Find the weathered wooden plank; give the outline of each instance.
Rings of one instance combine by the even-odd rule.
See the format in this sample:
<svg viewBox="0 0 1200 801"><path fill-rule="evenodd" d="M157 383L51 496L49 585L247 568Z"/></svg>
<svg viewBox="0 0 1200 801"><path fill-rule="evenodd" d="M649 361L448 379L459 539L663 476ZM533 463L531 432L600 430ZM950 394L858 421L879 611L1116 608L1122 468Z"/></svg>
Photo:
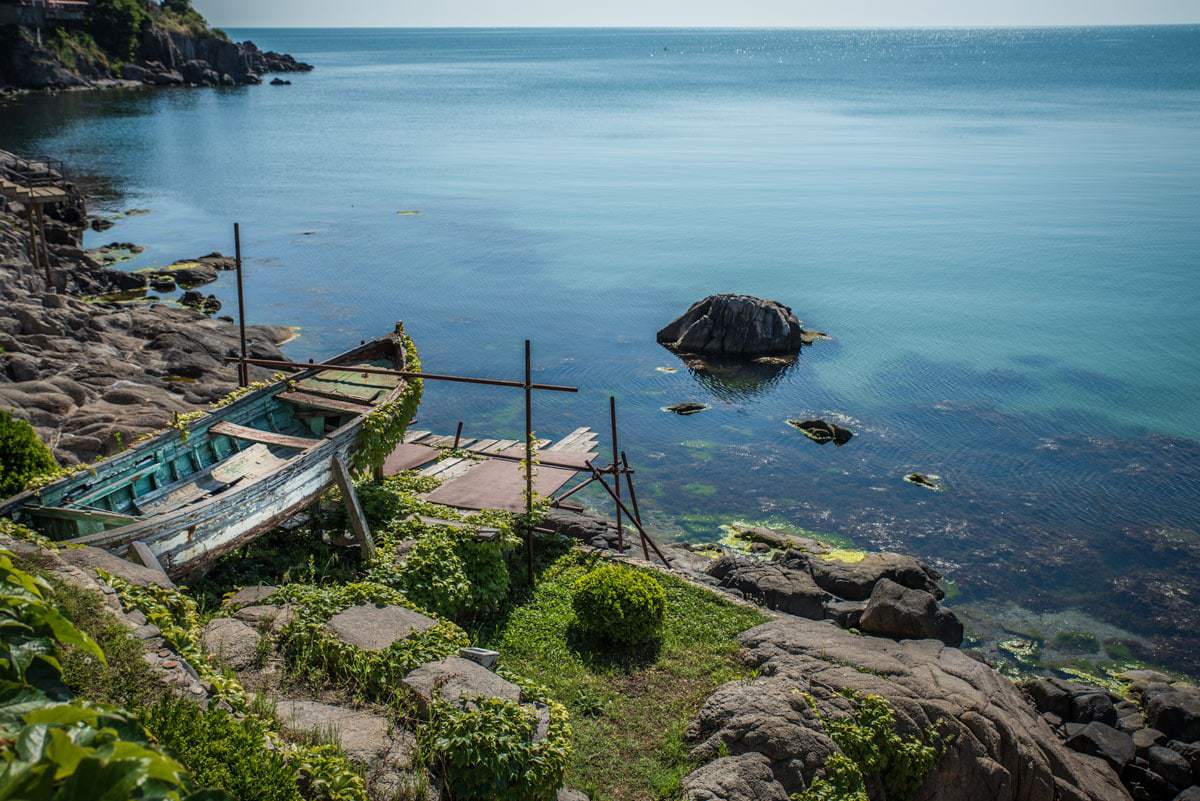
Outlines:
<svg viewBox="0 0 1200 801"><path fill-rule="evenodd" d="M423 430L413 431L407 431L403 439L403 443L417 443L430 436L432 432Z"/></svg>
<svg viewBox="0 0 1200 801"><path fill-rule="evenodd" d="M379 397L385 390L377 388L369 388L369 391L361 393L342 392L337 389L338 385L332 384L315 384L308 382L301 382L297 385L299 390L305 394L329 400L346 402L360 406L364 411L373 406Z"/></svg>
<svg viewBox="0 0 1200 801"><path fill-rule="evenodd" d="M243 440L271 445L276 445L303 450L319 443L320 439L299 437L256 429L243 426L227 421L221 421L210 427L209 431Z"/></svg>
<svg viewBox="0 0 1200 801"><path fill-rule="evenodd" d="M175 586L155 555L146 544L144 541L139 540L132 543L130 548L130 552L140 564L161 574L170 588Z"/></svg>
<svg viewBox="0 0 1200 801"><path fill-rule="evenodd" d="M395 448L385 459L383 466L383 476L391 476L426 465L438 458L440 452L436 449L421 444L403 443Z"/></svg>
<svg viewBox="0 0 1200 801"><path fill-rule="evenodd" d="M363 561L373 559L375 552L375 546L370 531L368 522L363 511L356 492L353 480L348 469L340 456L335 455L332 460L333 472L334 479L342 493L345 506L350 519L352 528L360 544Z"/></svg>
<svg viewBox="0 0 1200 801"><path fill-rule="evenodd" d="M360 404L347 401L324 398L308 393L296 391L288 391L276 394L278 399L288 402L303 408L336 413L356 415L361 415L370 410Z"/></svg>
<svg viewBox="0 0 1200 801"><path fill-rule="evenodd" d="M138 518L126 515L94 509L75 509L59 507L32 506L27 508L33 516L77 521L98 522L113 526L125 525L130 523L137 522Z"/></svg>

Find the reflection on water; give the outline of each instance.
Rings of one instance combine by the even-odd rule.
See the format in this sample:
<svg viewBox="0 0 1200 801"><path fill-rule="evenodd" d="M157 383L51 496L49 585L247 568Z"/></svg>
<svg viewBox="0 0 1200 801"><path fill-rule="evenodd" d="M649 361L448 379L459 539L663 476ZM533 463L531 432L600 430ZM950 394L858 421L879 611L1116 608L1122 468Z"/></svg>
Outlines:
<svg viewBox="0 0 1200 801"><path fill-rule="evenodd" d="M730 403L749 400L773 389L796 364L796 359L729 360L684 355L679 357L701 387L719 400Z"/></svg>

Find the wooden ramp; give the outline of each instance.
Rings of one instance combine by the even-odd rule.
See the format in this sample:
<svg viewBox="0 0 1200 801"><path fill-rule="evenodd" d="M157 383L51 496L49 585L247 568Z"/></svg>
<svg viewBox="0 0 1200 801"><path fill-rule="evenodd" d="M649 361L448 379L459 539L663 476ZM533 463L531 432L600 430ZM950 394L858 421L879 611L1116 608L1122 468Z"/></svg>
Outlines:
<svg viewBox="0 0 1200 801"><path fill-rule="evenodd" d="M467 510L495 509L518 512L525 508L525 478L521 463L525 454L524 445L514 440L480 439L461 439L454 456L440 458L443 449L453 449L455 437L434 435L427 432L411 432L385 461L384 475L394 475L405 470L419 469L419 474L439 478L443 484L422 498L437 504ZM545 498L560 489L579 473L587 470L586 462L596 458L596 435L586 427L577 429L556 443L540 440L535 460L534 491Z"/></svg>

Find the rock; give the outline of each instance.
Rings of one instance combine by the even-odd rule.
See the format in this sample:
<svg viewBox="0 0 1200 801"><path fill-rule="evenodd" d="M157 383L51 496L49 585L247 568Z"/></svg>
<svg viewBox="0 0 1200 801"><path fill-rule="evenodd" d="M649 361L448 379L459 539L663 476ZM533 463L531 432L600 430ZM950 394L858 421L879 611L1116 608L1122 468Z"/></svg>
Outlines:
<svg viewBox="0 0 1200 801"><path fill-rule="evenodd" d="M1141 713L1133 714L1119 717L1117 721L1116 727L1121 730L1131 734L1135 732L1146 728L1144 717Z"/></svg>
<svg viewBox="0 0 1200 801"><path fill-rule="evenodd" d="M739 635L746 661L758 677L724 684L705 703L687 733L692 757L701 761L752 753L764 756L774 778L786 792L801 792L837 749L810 708L806 695L814 700L822 715L842 715L849 705L840 692L874 693L888 701L895 711L898 730L911 734L936 726L951 742L913 801L954 801L963 797L990 801L1129 800L1109 766L1067 750L1008 679L965 653L932 640L898 642L870 636L856 636L828 624L782 617Z"/></svg>
<svg viewBox="0 0 1200 801"><path fill-rule="evenodd" d="M1135 753L1132 737L1103 723L1092 722L1087 724L1065 742L1068 747L1079 752L1102 758L1112 766L1118 773L1129 763L1133 761Z"/></svg>
<svg viewBox="0 0 1200 801"><path fill-rule="evenodd" d="M942 487L939 477L915 472L904 475L904 480L908 482L932 491L941 491Z"/></svg>
<svg viewBox="0 0 1200 801"><path fill-rule="evenodd" d="M825 602L825 611L827 616L843 628L858 628L862 614L867 604L863 601L833 600Z"/></svg>
<svg viewBox="0 0 1200 801"><path fill-rule="evenodd" d="M1193 786L1181 792L1175 797L1174 801L1200 801L1200 786Z"/></svg>
<svg viewBox="0 0 1200 801"><path fill-rule="evenodd" d="M575 789L561 788L556 795L556 801L590 801L589 797L584 793Z"/></svg>
<svg viewBox="0 0 1200 801"><path fill-rule="evenodd" d="M220 77L207 62L199 59L188 61L181 66L179 71L187 83L199 85L215 85L219 83Z"/></svg>
<svg viewBox="0 0 1200 801"><path fill-rule="evenodd" d="M99 569L138 586L150 586L173 587L173 583L160 572L121 558L107 551L89 546L74 548L64 548L57 553L63 562L90 572Z"/></svg>
<svg viewBox="0 0 1200 801"><path fill-rule="evenodd" d="M4 371L14 381L20 382L36 380L40 375L37 358L23 353L9 353L4 358Z"/></svg>
<svg viewBox="0 0 1200 801"><path fill-rule="evenodd" d="M1161 731L1150 728L1142 728L1132 733L1131 736L1136 752L1140 755L1152 747L1159 745L1167 740Z"/></svg>
<svg viewBox="0 0 1200 801"><path fill-rule="evenodd" d="M203 294L194 290L188 290L183 293L179 300L180 305L195 308L199 308L203 306L205 302L205 298Z"/></svg>
<svg viewBox="0 0 1200 801"><path fill-rule="evenodd" d="M222 662L235 670L244 670L254 665L257 660L257 653L261 636L256 630L242 621L230 618L215 618L204 627L201 636L201 645L207 653L215 656Z"/></svg>
<svg viewBox="0 0 1200 801"><path fill-rule="evenodd" d="M1200 691L1192 690L1169 690L1149 694L1146 703L1146 719L1149 725L1163 732L1169 739L1187 742L1195 742L1200 740Z"/></svg>
<svg viewBox="0 0 1200 801"><path fill-rule="evenodd" d="M885 577L877 583L861 616L860 628L864 631L902 639L910 638L937 639L949 645L956 646L963 641L963 627L954 614L939 605L933 595L924 591L907 588Z"/></svg>
<svg viewBox="0 0 1200 801"><path fill-rule="evenodd" d="M414 694L421 711L427 711L434 695L451 704L458 704L463 697L480 696L502 698L515 702L521 702L521 692L519 687L472 661L454 656L428 663L410 672L401 682Z"/></svg>
<svg viewBox="0 0 1200 801"><path fill-rule="evenodd" d="M812 419L803 421L792 419L788 419L786 424L800 431L813 441L823 445L833 441L839 447L845 444L852 438L853 434L849 429L837 426L824 420Z"/></svg>
<svg viewBox="0 0 1200 801"><path fill-rule="evenodd" d="M122 68L121 76L126 80L137 81L149 84L155 83L154 73L146 67L130 63L126 63Z"/></svg>
<svg viewBox="0 0 1200 801"><path fill-rule="evenodd" d="M701 767L683 779L682 788L684 801L787 801L788 795L772 775L770 759L759 753L750 752L736 756L723 757Z"/></svg>
<svg viewBox="0 0 1200 801"><path fill-rule="evenodd" d="M238 609L245 606L260 604L267 600L278 591L278 587L271 585L261 585L242 586L225 600L224 605L232 609Z"/></svg>
<svg viewBox="0 0 1200 801"><path fill-rule="evenodd" d="M706 404L697 402L685 402L669 406L664 407L663 411L669 412L683 416L693 415L707 410L712 407Z"/></svg>
<svg viewBox="0 0 1200 801"><path fill-rule="evenodd" d="M295 613L291 605L253 605L241 608L235 612L234 617L260 630L264 628L271 633L277 633L283 630L295 617Z"/></svg>
<svg viewBox="0 0 1200 801"><path fill-rule="evenodd" d="M771 609L814 620L824 619L826 615L825 604L829 597L806 571L790 569L779 564L764 562L730 555L721 557L710 565L707 573L719 581L719 586L736 591L748 599L753 600Z"/></svg>
<svg viewBox="0 0 1200 801"><path fill-rule="evenodd" d="M180 86L185 84L185 80L182 74L175 70L166 70L156 73L153 77L154 84L158 86Z"/></svg>
<svg viewBox="0 0 1200 801"><path fill-rule="evenodd" d="M106 218L97 217L90 220L90 225L91 229L97 232L102 232L111 228L114 226L114 222Z"/></svg>
<svg viewBox="0 0 1200 801"><path fill-rule="evenodd" d="M1127 765L1121 775L1122 779L1135 801L1159 801L1171 798L1173 790L1167 781L1144 765L1132 764Z"/></svg>
<svg viewBox="0 0 1200 801"><path fill-rule="evenodd" d="M1193 772L1194 781L1200 784L1200 744L1190 744L1177 741L1167 741L1166 746L1174 750L1188 760Z"/></svg>
<svg viewBox="0 0 1200 801"><path fill-rule="evenodd" d="M326 624L327 628L343 642L366 650L381 651L400 640L436 626L436 621L420 613L402 606L378 606L371 604L362 604L345 610L332 617Z"/></svg>
<svg viewBox="0 0 1200 801"><path fill-rule="evenodd" d="M938 585L940 574L913 557L889 552L864 552L858 560L838 558L798 549L789 549L780 558L781 565L807 571L821 588L840 598L857 601L868 599L879 580L887 579L910 589L920 590L940 599L945 595Z"/></svg>
<svg viewBox="0 0 1200 801"><path fill-rule="evenodd" d="M805 341L805 333L791 309L777 302L744 295L725 294L710 296L692 305L682 316L659 331L656 340L673 352L739 358L796 353Z"/></svg>
<svg viewBox="0 0 1200 801"><path fill-rule="evenodd" d="M1071 720L1075 722L1086 723L1094 721L1104 723L1111 726L1115 726L1117 722L1117 714L1112 702L1105 692L1091 692L1073 696L1071 704Z"/></svg>
<svg viewBox="0 0 1200 801"><path fill-rule="evenodd" d="M284 80L277 77L270 80L270 85L279 86L292 85L292 82L289 80Z"/></svg>
<svg viewBox="0 0 1200 801"><path fill-rule="evenodd" d="M177 286L174 277L167 275L154 275L149 278L149 286L151 290L158 292L172 292L176 290Z"/></svg>
<svg viewBox="0 0 1200 801"><path fill-rule="evenodd" d="M1172 749L1157 745L1149 748L1146 753L1146 758L1149 764L1149 769L1160 776L1176 788L1183 788L1189 786L1192 782L1192 769L1187 759Z"/></svg>

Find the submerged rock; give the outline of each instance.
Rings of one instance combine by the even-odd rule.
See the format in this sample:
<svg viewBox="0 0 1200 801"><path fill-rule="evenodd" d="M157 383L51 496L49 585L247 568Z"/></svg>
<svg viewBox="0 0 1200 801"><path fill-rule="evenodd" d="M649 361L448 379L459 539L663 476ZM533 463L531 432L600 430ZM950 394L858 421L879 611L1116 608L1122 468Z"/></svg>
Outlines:
<svg viewBox="0 0 1200 801"><path fill-rule="evenodd" d="M775 301L744 295L723 294L710 296L692 305L684 314L657 333L657 341L674 352L736 358L747 358L797 353L802 345L811 342L814 335L805 331L791 309Z"/></svg>
<svg viewBox="0 0 1200 801"><path fill-rule="evenodd" d="M786 424L800 431L813 441L823 445L832 442L839 447L845 444L852 438L853 434L850 430L819 419L801 420L788 419Z"/></svg>
<svg viewBox="0 0 1200 801"><path fill-rule="evenodd" d="M696 402L686 402L664 407L662 410L683 416L695 414L705 411L711 408L709 405Z"/></svg>
<svg viewBox="0 0 1200 801"><path fill-rule="evenodd" d="M904 480L909 483L934 491L942 491L941 477L914 472L905 475Z"/></svg>

